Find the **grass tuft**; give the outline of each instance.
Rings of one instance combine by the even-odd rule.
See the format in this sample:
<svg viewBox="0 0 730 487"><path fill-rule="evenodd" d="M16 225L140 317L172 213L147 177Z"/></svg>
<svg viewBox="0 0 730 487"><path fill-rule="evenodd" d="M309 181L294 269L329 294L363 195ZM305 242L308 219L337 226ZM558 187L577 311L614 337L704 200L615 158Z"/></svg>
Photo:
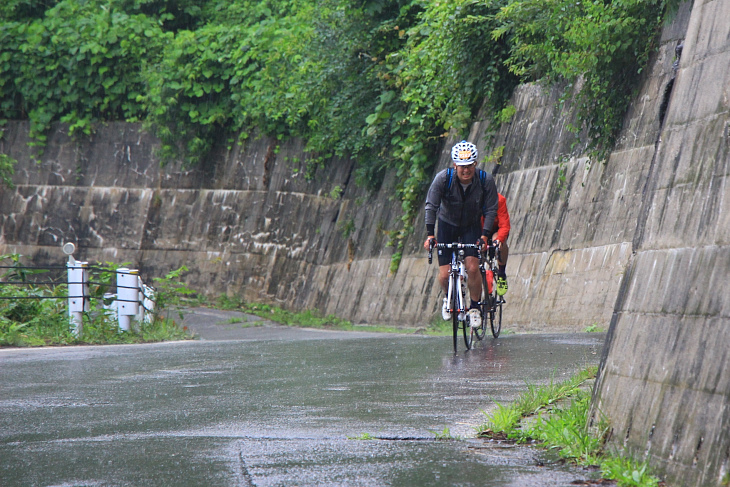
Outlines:
<svg viewBox="0 0 730 487"><path fill-rule="evenodd" d="M645 487L655 487L660 485L659 479L651 474L647 464L609 454L604 451L605 442L609 428L608 421L601 416L594 426L589 426L591 394L580 387L587 381L596 377L597 367L591 367L582 371L565 381L556 383L552 380L545 386L528 385L526 390L515 402L508 406L497 403L492 413L485 413L488 421L477 429L478 436L503 440L507 439L519 442L536 441L546 448L556 450L562 458L583 465L600 465L603 477L617 482L618 486Z"/></svg>
<svg viewBox="0 0 730 487"><path fill-rule="evenodd" d="M430 430L428 431L434 435L435 439L438 440L450 441L451 440L461 440L461 437L452 435L449 428L447 427L441 432Z"/></svg>
<svg viewBox="0 0 730 487"><path fill-rule="evenodd" d="M348 436L347 439L352 440L360 440L362 441L375 440L378 438L377 437L369 433L363 433L359 435L354 437L352 437Z"/></svg>

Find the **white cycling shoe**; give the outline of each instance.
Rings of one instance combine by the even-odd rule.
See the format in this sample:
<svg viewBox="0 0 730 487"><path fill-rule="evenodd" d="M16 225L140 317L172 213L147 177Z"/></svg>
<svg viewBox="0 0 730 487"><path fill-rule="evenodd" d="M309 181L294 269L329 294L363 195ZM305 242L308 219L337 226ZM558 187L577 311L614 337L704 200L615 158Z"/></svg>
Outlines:
<svg viewBox="0 0 730 487"><path fill-rule="evenodd" d="M472 308L467 313L469 319L469 323L472 328L479 328L482 323L480 311L478 309Z"/></svg>
<svg viewBox="0 0 730 487"><path fill-rule="evenodd" d="M448 301L447 298L443 298L442 313L442 318L447 321L451 320L451 316L452 316L448 305Z"/></svg>

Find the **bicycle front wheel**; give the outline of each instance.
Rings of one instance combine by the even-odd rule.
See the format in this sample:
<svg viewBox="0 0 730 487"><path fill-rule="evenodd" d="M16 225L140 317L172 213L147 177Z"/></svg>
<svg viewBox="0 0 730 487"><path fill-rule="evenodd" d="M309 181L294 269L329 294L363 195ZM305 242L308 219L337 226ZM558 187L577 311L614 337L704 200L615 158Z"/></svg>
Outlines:
<svg viewBox="0 0 730 487"><path fill-rule="evenodd" d="M459 296L461 291L457 280L454 278L452 290L453 289L452 297L450 305L452 309L451 315L452 319L453 335L453 341L454 353L457 353L458 347L458 342L459 320L458 316L459 314L458 310L459 308Z"/></svg>
<svg viewBox="0 0 730 487"><path fill-rule="evenodd" d="M488 270L484 278L483 283L486 288L487 279L491 280L491 294L489 291L485 291L486 295L486 303L484 309L484 318L489 320L491 330L494 338L498 337L501 330L501 302L500 297L497 293L497 273L493 270Z"/></svg>
<svg viewBox="0 0 730 487"><path fill-rule="evenodd" d="M469 325L467 321L461 322L461 326L463 330L463 334L466 348L466 350L471 350L472 346L473 338L473 332L474 328Z"/></svg>

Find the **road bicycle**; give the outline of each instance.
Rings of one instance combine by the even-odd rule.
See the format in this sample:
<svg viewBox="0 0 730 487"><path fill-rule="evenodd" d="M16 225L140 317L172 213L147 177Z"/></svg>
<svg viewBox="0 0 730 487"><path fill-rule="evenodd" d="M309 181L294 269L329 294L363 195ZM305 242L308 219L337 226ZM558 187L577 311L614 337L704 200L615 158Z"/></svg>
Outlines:
<svg viewBox="0 0 730 487"><path fill-rule="evenodd" d="M429 244L428 263L432 263L432 253L434 249L451 251L451 260L449 274L449 280L447 296L447 300L452 320L454 353L458 351L458 339L459 331L462 332L465 344L467 350L471 350L475 336L478 340L482 340L485 334L485 318L486 304L491 302L487 293L485 268L480 264L480 271L482 275L482 292L479 301L479 309L481 317L481 324L477 327L472 327L469 322L468 311L471 298L468 294L467 273L464 262L465 250L474 248L481 263L481 246L477 244L449 243L441 243L435 244Z"/></svg>
<svg viewBox="0 0 730 487"><path fill-rule="evenodd" d="M482 276L482 290L483 299L479 301L482 308L482 316L483 322L488 318L493 337L497 338L501 332L502 316L502 307L506 302L503 296L497 293L498 263L500 255L498 246L490 242L488 248L486 257L482 262L480 259L480 269Z"/></svg>

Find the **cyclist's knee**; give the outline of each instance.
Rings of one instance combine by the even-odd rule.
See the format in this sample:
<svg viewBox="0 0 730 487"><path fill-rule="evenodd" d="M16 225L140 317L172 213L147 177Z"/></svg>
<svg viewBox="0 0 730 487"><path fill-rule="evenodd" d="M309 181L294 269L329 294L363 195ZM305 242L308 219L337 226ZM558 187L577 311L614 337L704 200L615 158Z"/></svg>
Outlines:
<svg viewBox="0 0 730 487"><path fill-rule="evenodd" d="M467 257L465 260L465 265L468 273L474 272L478 272L479 260L478 258L474 257Z"/></svg>
<svg viewBox="0 0 730 487"><path fill-rule="evenodd" d="M440 282L442 286L447 286L448 283L450 266L446 265L447 266L440 266L439 269L439 282Z"/></svg>

